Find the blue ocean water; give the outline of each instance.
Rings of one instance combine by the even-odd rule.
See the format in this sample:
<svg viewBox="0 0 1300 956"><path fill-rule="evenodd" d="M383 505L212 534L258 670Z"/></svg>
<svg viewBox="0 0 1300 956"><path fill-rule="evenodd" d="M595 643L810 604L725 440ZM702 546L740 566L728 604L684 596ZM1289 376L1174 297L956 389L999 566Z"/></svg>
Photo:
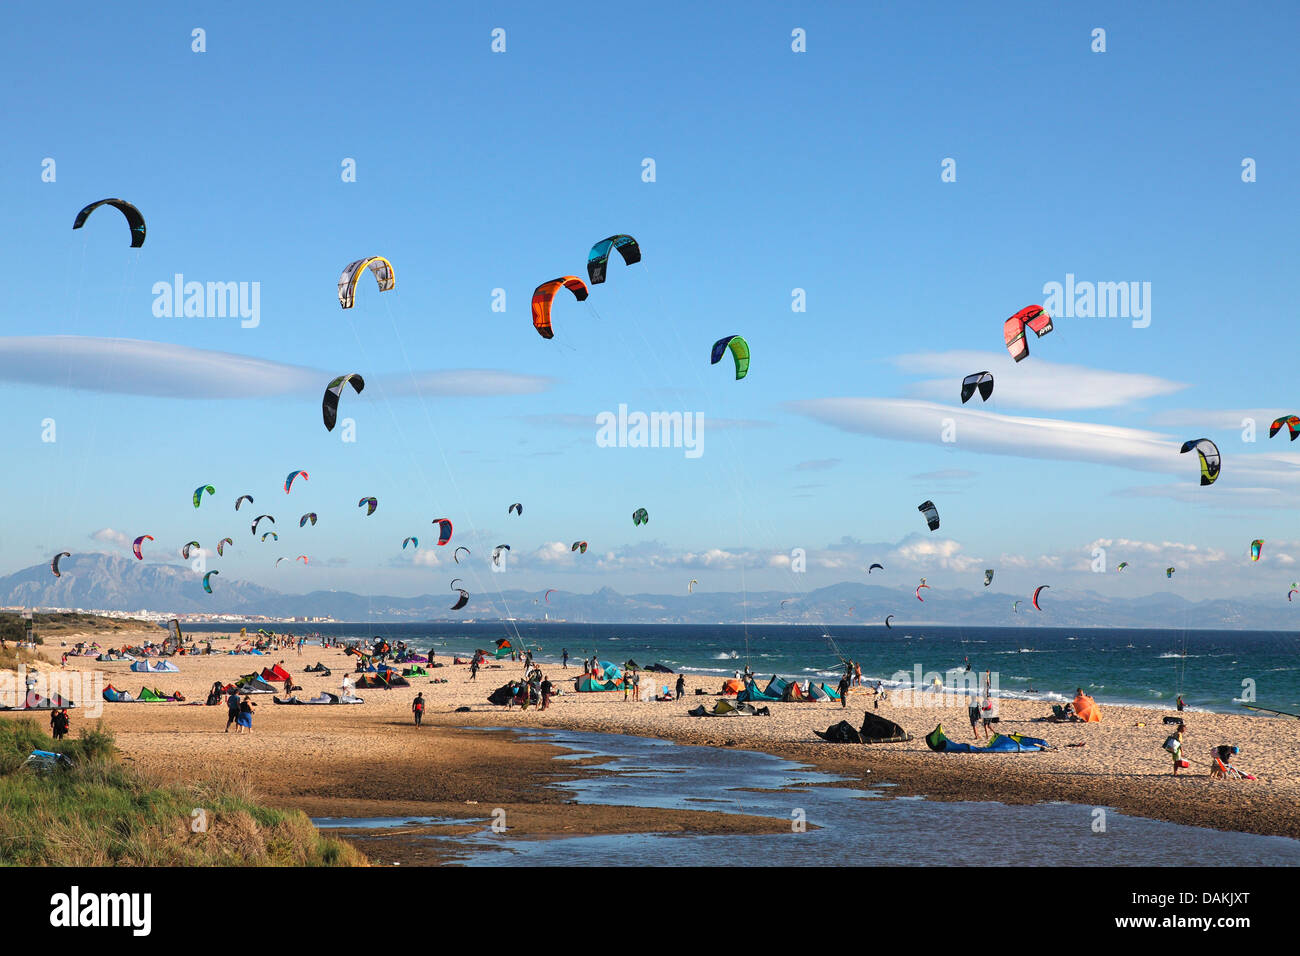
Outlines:
<svg viewBox="0 0 1300 956"><path fill-rule="evenodd" d="M471 837L411 836L412 840L450 841L473 851L463 861L472 866L546 865L557 866L689 866L714 865L825 866L828 862L849 865L1046 865L1052 862L1101 866L1292 866L1300 864L1300 840L1216 831L1127 816L1104 808L1058 803L1014 807L990 802L933 802L915 798L885 799L887 785L872 790L815 786L838 778L771 755L742 750L686 746L649 738L564 731L522 734L574 750L556 759L564 761L595 755L613 758L581 779L556 785L574 792L578 803L701 810L775 817L791 821L790 832L749 836L676 834L583 835L549 840L513 839L508 831L494 834L482 815L472 819L483 827ZM322 827L359 827L378 831L429 818L374 820L324 818L313 822Z"/></svg>
<svg viewBox="0 0 1300 956"><path fill-rule="evenodd" d="M841 655L861 663L864 679L894 687L931 683L936 675L945 685L962 673L968 660L974 673L992 672L1000 694L1055 701L1071 699L1078 686L1101 702L1170 708L1180 692L1190 708L1246 713L1239 705L1244 698L1273 709L1300 714L1300 633L1249 631L960 627L756 625L642 625L491 622L476 624L281 624L284 632L367 640L376 635L434 651L437 656L467 655L479 647L491 649L499 638L533 648L539 661L558 662L565 648L573 661L592 656L621 664L631 659L643 667L658 662L675 670L729 677L749 663L756 675L795 678L839 678ZM192 625L190 632L230 631L230 625Z"/></svg>

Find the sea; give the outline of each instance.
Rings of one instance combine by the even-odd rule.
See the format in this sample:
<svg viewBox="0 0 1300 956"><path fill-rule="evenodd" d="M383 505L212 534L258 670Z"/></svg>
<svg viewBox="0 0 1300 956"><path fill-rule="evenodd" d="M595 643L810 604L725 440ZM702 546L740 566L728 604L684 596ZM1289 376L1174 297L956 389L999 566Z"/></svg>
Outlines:
<svg viewBox="0 0 1300 956"><path fill-rule="evenodd" d="M1243 703L1300 715L1300 632L1175 629L1118 629L883 626L586 624L500 621L477 623L353 623L260 625L278 632L366 641L376 636L434 653L435 658L464 657L506 638L514 647L531 649L539 663L558 665L566 649L572 668L586 657L619 664L653 665L726 679L747 666L760 678L776 675L789 679L839 680L845 658L861 664L864 681L894 690L942 685L957 690L983 686L985 674L997 695L1054 702L1072 700L1078 687L1100 702L1168 709L1180 694L1189 709L1248 714ZM188 633L230 632L230 623L187 626Z"/></svg>

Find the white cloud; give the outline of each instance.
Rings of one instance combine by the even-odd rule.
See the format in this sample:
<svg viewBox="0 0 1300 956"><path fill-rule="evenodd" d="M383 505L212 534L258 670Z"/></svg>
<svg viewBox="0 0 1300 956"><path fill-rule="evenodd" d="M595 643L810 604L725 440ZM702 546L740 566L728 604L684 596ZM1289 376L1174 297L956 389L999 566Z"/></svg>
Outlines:
<svg viewBox="0 0 1300 956"><path fill-rule="evenodd" d="M250 356L152 341L61 335L0 338L0 381L63 387L109 393L185 399L257 398L289 394L318 397L337 371L324 371ZM554 379L499 370L421 370L413 374L367 377L367 386L393 395L472 396L529 394L547 390Z"/></svg>
<svg viewBox="0 0 1300 956"><path fill-rule="evenodd" d="M1055 419L1012 416L909 399L837 398L794 401L786 404L792 411L841 430L888 439L938 445L948 419L956 429L954 447L960 450L1019 457L1079 461L1177 475L1194 491L1206 492L1195 479L1199 474L1194 453L1180 454L1183 438L1127 427ZM1300 454L1263 452L1233 454L1235 449L1225 444L1223 470L1212 494L1222 495L1236 484L1238 492L1249 490L1242 483L1274 482L1291 486L1300 481ZM1275 492L1260 485L1250 485L1251 490Z"/></svg>
<svg viewBox="0 0 1300 956"><path fill-rule="evenodd" d="M1185 389L1188 385L1149 375L1110 371L1047 361L1035 357L1024 363L1015 363L1007 352L953 351L905 354L891 360L895 366L907 373L943 376L910 385L906 390L910 396L960 402L960 384L965 375L986 370L992 372L996 383L990 401L1000 406L1049 410L1074 410L1125 406L1144 399L1166 395ZM971 401L979 401L978 394Z"/></svg>
<svg viewBox="0 0 1300 956"><path fill-rule="evenodd" d="M841 463L841 459L837 458L829 458L825 459L808 460L800 462L795 466L795 470L800 471L814 471L827 470L836 467Z"/></svg>
<svg viewBox="0 0 1300 956"><path fill-rule="evenodd" d="M107 527L93 532L90 536L93 540L110 543L124 547L128 547L132 544L134 539L126 534Z"/></svg>

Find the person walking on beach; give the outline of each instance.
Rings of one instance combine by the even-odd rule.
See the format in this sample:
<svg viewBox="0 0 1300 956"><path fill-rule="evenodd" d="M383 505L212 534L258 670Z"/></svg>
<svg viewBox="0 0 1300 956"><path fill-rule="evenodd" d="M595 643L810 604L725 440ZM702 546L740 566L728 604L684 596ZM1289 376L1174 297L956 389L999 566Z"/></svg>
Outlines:
<svg viewBox="0 0 1300 956"><path fill-rule="evenodd" d="M412 705L415 726L420 727L422 723L422 716L424 711L425 703L422 693L417 693Z"/></svg>
<svg viewBox="0 0 1300 956"><path fill-rule="evenodd" d="M568 663L569 656L566 648L562 650L562 655L563 669L568 669Z"/></svg>
<svg viewBox="0 0 1300 956"><path fill-rule="evenodd" d="M240 695L233 689L227 698L228 718L225 730L227 734L231 725L237 723L240 711Z"/></svg>
<svg viewBox="0 0 1300 956"><path fill-rule="evenodd" d="M1176 775L1182 762L1181 753L1185 728L1184 723L1178 723L1176 727L1174 733L1166 739L1163 748L1171 754L1173 763L1173 774Z"/></svg>
<svg viewBox="0 0 1300 956"><path fill-rule="evenodd" d="M470 665L470 680L475 682L479 666L479 660L478 656L475 656Z"/></svg>
<svg viewBox="0 0 1300 956"><path fill-rule="evenodd" d="M679 700L684 696L685 690L685 686L684 675L678 675L676 686L676 699Z"/></svg>
<svg viewBox="0 0 1300 956"><path fill-rule="evenodd" d="M240 703L237 721L237 733L242 733L242 729L246 728L249 734L252 735L252 720L254 703L246 697Z"/></svg>
<svg viewBox="0 0 1300 956"><path fill-rule="evenodd" d="M541 700L541 710L546 710L549 706L549 702L554 689L552 682L544 676L540 684Z"/></svg>
<svg viewBox="0 0 1300 956"><path fill-rule="evenodd" d="M840 697L842 708L847 708L847 695L851 684L848 672L841 678L838 686L838 690Z"/></svg>
<svg viewBox="0 0 1300 956"><path fill-rule="evenodd" d="M980 740L980 735L979 731L983 729L987 735L987 727L981 723L981 708L977 697L971 697L968 707L968 715L971 727L973 737Z"/></svg>

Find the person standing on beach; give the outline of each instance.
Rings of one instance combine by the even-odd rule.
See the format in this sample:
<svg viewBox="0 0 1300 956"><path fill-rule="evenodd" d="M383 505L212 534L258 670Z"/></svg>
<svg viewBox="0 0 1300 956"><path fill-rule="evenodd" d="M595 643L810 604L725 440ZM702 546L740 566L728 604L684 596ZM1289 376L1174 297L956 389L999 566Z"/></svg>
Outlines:
<svg viewBox="0 0 1300 956"><path fill-rule="evenodd" d="M633 673L633 700L639 702L641 699L640 683L639 672L634 670Z"/></svg>
<svg viewBox="0 0 1300 956"><path fill-rule="evenodd" d="M237 722L240 711L240 695L233 689L227 698L228 718L225 732L228 733L231 725Z"/></svg>
<svg viewBox="0 0 1300 956"><path fill-rule="evenodd" d="M1176 707L1179 712L1184 711L1185 707L1185 703L1181 694L1178 694L1176 701Z"/></svg>
<svg viewBox="0 0 1300 956"><path fill-rule="evenodd" d="M847 696L851 682L847 672L841 679L838 686L838 690L840 697L842 708L847 708Z"/></svg>
<svg viewBox="0 0 1300 956"><path fill-rule="evenodd" d="M554 689L552 682L544 676L540 684L541 700L541 710L546 710L549 706L549 702Z"/></svg>
<svg viewBox="0 0 1300 956"><path fill-rule="evenodd" d="M568 669L568 664L567 664L569 657L567 650L567 648L562 650L562 655L563 669Z"/></svg>
<svg viewBox="0 0 1300 956"><path fill-rule="evenodd" d="M422 717L425 705L424 699L422 693L417 693L412 705L415 726L420 727L422 723Z"/></svg>
<svg viewBox="0 0 1300 956"><path fill-rule="evenodd" d="M678 675L676 686L676 699L679 700L684 696L685 690L685 686L684 675Z"/></svg>
<svg viewBox="0 0 1300 956"><path fill-rule="evenodd" d="M470 669L470 680L475 682L479 666L479 657L476 655L471 662Z"/></svg>

